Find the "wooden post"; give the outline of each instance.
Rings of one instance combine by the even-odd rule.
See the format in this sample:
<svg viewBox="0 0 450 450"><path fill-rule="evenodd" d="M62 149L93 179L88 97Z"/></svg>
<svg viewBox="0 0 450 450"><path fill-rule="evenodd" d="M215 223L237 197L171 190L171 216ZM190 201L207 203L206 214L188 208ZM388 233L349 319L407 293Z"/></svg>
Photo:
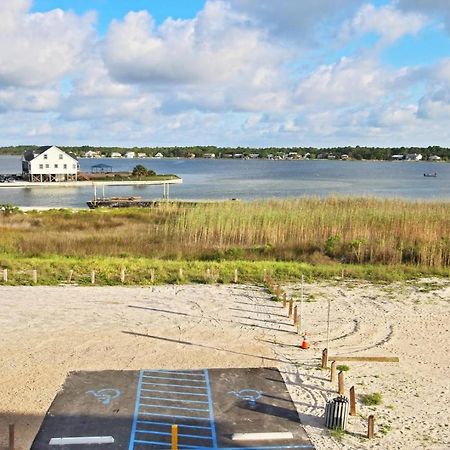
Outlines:
<svg viewBox="0 0 450 450"><path fill-rule="evenodd" d="M183 270L180 266L179 271L179 279L182 280L183 278Z"/></svg>
<svg viewBox="0 0 450 450"><path fill-rule="evenodd" d="M298 323L298 309L297 304L294 308L293 319L294 325L297 325Z"/></svg>
<svg viewBox="0 0 450 450"><path fill-rule="evenodd" d="M266 283L267 281L267 271L265 268L263 271L263 282Z"/></svg>
<svg viewBox="0 0 450 450"><path fill-rule="evenodd" d="M235 269L234 272L234 283L238 283L238 269Z"/></svg>
<svg viewBox="0 0 450 450"><path fill-rule="evenodd" d="M374 415L370 415L368 418L368 431L367 436L369 439L373 439L374 438L375 430L375 417Z"/></svg>
<svg viewBox="0 0 450 450"><path fill-rule="evenodd" d="M69 273L67 281L68 285L69 284L71 283L74 271L72 270L70 270Z"/></svg>
<svg viewBox="0 0 450 450"><path fill-rule="evenodd" d="M355 416L356 414L356 403L355 388L353 385L350 389L350 414L351 416Z"/></svg>
<svg viewBox="0 0 450 450"><path fill-rule="evenodd" d="M286 307L287 297L285 292L284 291L283 298L283 307Z"/></svg>
<svg viewBox="0 0 450 450"><path fill-rule="evenodd" d="M92 270L91 273L91 284L95 284L96 282L96 274L94 270Z"/></svg>
<svg viewBox="0 0 450 450"><path fill-rule="evenodd" d="M211 273L210 268L207 268L206 273L206 279L208 282L211 278Z"/></svg>
<svg viewBox="0 0 450 450"><path fill-rule="evenodd" d="M6 282L8 281L8 269L4 268L6 269L3 269L3 281Z"/></svg>
<svg viewBox="0 0 450 450"><path fill-rule="evenodd" d="M276 288L276 294L277 298L280 298L281 294L281 289L279 283Z"/></svg>
<svg viewBox="0 0 450 450"><path fill-rule="evenodd" d="M172 446L171 447L172 450L178 450L178 425L172 425L171 430L171 442Z"/></svg>
<svg viewBox="0 0 450 450"><path fill-rule="evenodd" d="M345 275L345 269L342 269L341 276L342 279L344 279Z"/></svg>
<svg viewBox="0 0 450 450"><path fill-rule="evenodd" d="M14 450L15 446L15 435L14 424L10 424L9 427L9 450Z"/></svg>
<svg viewBox="0 0 450 450"><path fill-rule="evenodd" d="M120 279L121 283L125 283L125 268L122 268L120 274Z"/></svg>
<svg viewBox="0 0 450 450"><path fill-rule="evenodd" d="M340 395L344 395L345 390L344 383L344 372L342 371L341 370L338 374L338 394Z"/></svg>
<svg viewBox="0 0 450 450"><path fill-rule="evenodd" d="M289 301L289 317L292 317L293 311L293 301L292 297Z"/></svg>
<svg viewBox="0 0 450 450"><path fill-rule="evenodd" d="M156 270L152 269L150 271L150 279L151 283L154 283L155 279L155 271Z"/></svg>
<svg viewBox="0 0 450 450"><path fill-rule="evenodd" d="M337 382L336 381L337 375L337 371L336 367L337 365L336 361L332 361L331 366L331 377L330 381L333 383Z"/></svg>
<svg viewBox="0 0 450 450"><path fill-rule="evenodd" d="M328 350L325 348L322 352L322 366L321 364L322 369L326 369L328 366Z"/></svg>
<svg viewBox="0 0 450 450"><path fill-rule="evenodd" d="M35 269L33 270L32 271L32 280L35 285L37 283L37 279L38 275L37 274L37 270Z"/></svg>

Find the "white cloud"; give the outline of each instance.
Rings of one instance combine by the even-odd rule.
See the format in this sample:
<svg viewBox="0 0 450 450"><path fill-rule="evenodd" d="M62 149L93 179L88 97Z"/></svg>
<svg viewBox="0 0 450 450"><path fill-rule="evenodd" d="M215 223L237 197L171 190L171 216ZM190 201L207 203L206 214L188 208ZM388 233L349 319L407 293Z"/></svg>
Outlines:
<svg viewBox="0 0 450 450"><path fill-rule="evenodd" d="M380 36L382 45L390 44L408 34L416 34L426 25L426 18L421 14L414 12L405 13L395 8L391 5L384 6L377 8L371 4L367 4L362 6L352 20L346 22L342 28L340 35L342 39L348 41L355 38L355 36L373 32Z"/></svg>
<svg viewBox="0 0 450 450"><path fill-rule="evenodd" d="M396 0L396 6L400 9L407 11L418 11L428 15L436 17L438 21L443 21L447 28L447 30L450 34L450 2L447 0Z"/></svg>
<svg viewBox="0 0 450 450"><path fill-rule="evenodd" d="M16 0L0 1L0 86L37 86L57 80L72 70L82 59L85 52L94 39L93 23L96 15L90 14L80 17L71 12L67 12L57 9L44 13L29 13L30 1Z"/></svg>

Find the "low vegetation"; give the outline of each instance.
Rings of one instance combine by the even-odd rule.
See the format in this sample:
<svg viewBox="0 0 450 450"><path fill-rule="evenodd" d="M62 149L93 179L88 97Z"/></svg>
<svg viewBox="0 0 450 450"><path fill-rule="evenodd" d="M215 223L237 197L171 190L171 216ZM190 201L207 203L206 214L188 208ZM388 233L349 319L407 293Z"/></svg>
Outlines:
<svg viewBox="0 0 450 450"><path fill-rule="evenodd" d="M321 199L307 198L298 200L281 200L248 202L229 202L193 205L169 204L153 209L135 209L82 211L62 210L20 213L10 207L0 214L0 266L6 267L16 261L50 261L55 258L81 262L85 265L103 265L113 260L122 265L148 260L173 262L177 266L180 260L191 266L201 263L202 271L214 266L221 272L228 270L228 265L241 268L243 273L257 273L258 281L265 267L275 278L294 279L302 274L317 277L335 277L345 273L348 277L387 281L416 278L426 275L448 276L450 272L450 202L411 202L396 200L333 198ZM219 276L224 282L228 276Z"/></svg>
<svg viewBox="0 0 450 450"><path fill-rule="evenodd" d="M374 392L376 393L367 394L363 394L360 398L362 403L366 406L374 406L382 404L383 400L382 394L378 392Z"/></svg>

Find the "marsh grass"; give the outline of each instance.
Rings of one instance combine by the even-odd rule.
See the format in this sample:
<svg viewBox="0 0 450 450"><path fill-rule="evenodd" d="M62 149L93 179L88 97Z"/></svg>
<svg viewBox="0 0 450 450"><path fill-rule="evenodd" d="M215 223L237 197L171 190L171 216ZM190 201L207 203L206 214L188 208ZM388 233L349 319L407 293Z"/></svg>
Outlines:
<svg viewBox="0 0 450 450"><path fill-rule="evenodd" d="M108 258L145 259L176 261L203 261L209 264L237 261L278 261L272 272L273 278L294 278L298 273L298 265L282 266L281 262L307 263L315 266L315 275L341 274L328 266L344 268L346 276L351 277L363 272L368 279L400 279L429 274L448 275L450 264L450 202L409 202L397 200L379 200L367 198L306 198L298 200L281 200L249 202L227 202L194 206L170 204L153 209L130 209L83 211L60 210L7 214L0 214L0 253L9 258L26 257L51 258L55 255L63 255L67 257L103 261Z"/></svg>

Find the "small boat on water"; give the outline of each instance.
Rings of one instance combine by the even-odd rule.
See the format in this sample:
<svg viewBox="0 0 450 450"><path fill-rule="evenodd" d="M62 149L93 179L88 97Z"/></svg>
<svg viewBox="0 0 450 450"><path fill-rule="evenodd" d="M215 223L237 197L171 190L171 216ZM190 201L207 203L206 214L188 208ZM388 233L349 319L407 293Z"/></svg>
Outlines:
<svg viewBox="0 0 450 450"><path fill-rule="evenodd" d="M424 173L424 177L437 177L437 173L435 172L433 173Z"/></svg>

